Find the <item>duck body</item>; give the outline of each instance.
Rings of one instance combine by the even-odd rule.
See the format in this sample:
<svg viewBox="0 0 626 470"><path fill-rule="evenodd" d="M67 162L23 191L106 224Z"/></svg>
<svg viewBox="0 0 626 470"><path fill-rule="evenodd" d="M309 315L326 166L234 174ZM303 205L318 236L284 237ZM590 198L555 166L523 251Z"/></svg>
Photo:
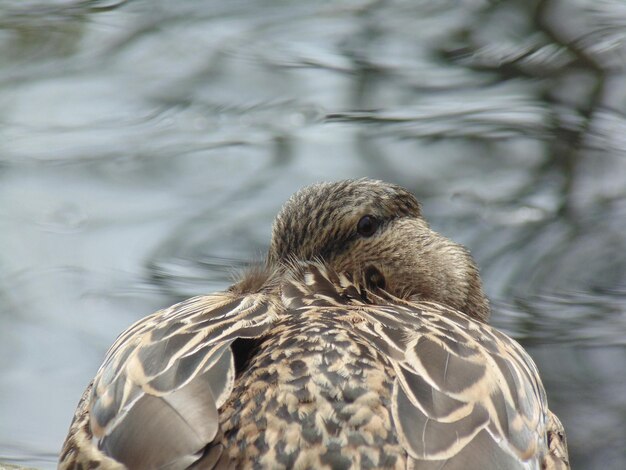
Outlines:
<svg viewBox="0 0 626 470"><path fill-rule="evenodd" d="M234 388L231 399L224 406L221 426L224 433L222 441L236 467L289 468L405 468L406 453L392 430L391 405L394 373L389 361L350 326L355 317L339 319L331 312L316 309L315 313L303 312L277 324L273 335L263 342L249 367Z"/></svg>
<svg viewBox="0 0 626 470"><path fill-rule="evenodd" d="M548 409L546 396L533 361L515 341L486 324L489 312L476 269L466 250L429 229L412 194L397 186L370 180L352 180L307 187L290 199L277 218L265 267L249 272L226 292L192 298L140 320L115 340L95 378L81 399L61 455L60 468L168 468L267 468L512 469L569 469L564 433L559 421Z"/></svg>

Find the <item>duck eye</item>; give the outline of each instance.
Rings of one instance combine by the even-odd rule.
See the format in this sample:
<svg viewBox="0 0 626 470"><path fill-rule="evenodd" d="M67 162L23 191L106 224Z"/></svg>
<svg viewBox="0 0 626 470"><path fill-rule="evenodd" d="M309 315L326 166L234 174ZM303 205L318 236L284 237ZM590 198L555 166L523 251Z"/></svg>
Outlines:
<svg viewBox="0 0 626 470"><path fill-rule="evenodd" d="M359 221L357 225L357 231L361 236L368 237L372 236L376 231L379 225L379 221L374 217L370 215L364 215Z"/></svg>

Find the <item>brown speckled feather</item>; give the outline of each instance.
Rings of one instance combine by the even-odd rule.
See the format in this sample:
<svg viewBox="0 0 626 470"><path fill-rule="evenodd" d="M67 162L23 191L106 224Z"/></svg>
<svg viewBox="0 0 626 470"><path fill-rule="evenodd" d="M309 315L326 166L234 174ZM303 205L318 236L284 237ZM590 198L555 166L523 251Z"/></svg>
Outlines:
<svg viewBox="0 0 626 470"><path fill-rule="evenodd" d="M546 396L533 361L516 342L487 324L488 310L475 266L466 251L428 228L413 197L400 187L366 180L312 186L292 198L278 216L266 268L247 275L227 292L192 298L139 321L118 338L80 402L61 455L60 468L171 468L273 468L560 469L569 469L564 430L557 418L548 410ZM312 221L321 221L321 234L311 232Z"/></svg>
<svg viewBox="0 0 626 470"><path fill-rule="evenodd" d="M312 265L303 277L310 283L295 284L286 290L293 295L298 291L302 296L287 300L287 305L297 305L299 312L329 310L338 316L354 316L353 327L368 343L376 345L395 373L391 412L399 441L412 459L420 462L415 468L437 468L445 463L445 468L453 468L456 460L459 468L541 468L552 453L547 439L556 423L549 422L545 393L533 361L516 342L489 326L436 303L404 301L382 292L356 296L348 278ZM489 460L485 462L468 458L486 453ZM333 286L348 286L336 289L336 295L329 295Z"/></svg>

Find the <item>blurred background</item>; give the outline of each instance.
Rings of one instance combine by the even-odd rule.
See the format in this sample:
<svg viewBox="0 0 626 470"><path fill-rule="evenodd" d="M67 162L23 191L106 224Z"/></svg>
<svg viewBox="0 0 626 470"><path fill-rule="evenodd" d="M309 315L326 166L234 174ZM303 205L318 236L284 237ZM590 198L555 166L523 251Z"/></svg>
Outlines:
<svg viewBox="0 0 626 470"><path fill-rule="evenodd" d="M367 176L403 184L418 196L433 227L470 248L480 266L493 307L493 323L520 341L536 360L548 392L550 406L566 425L573 469L626 469L626 4L621 0L414 0L406 1L152 0L120 1L0 0L0 461L52 469L79 397L117 334L138 318L181 299L227 287L236 271L264 257L273 217L290 194L310 182Z"/></svg>

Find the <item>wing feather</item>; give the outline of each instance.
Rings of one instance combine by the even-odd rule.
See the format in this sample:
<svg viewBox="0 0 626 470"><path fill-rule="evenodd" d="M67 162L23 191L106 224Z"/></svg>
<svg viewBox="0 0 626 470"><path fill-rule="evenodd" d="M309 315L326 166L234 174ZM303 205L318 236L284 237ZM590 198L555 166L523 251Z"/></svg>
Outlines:
<svg viewBox="0 0 626 470"><path fill-rule="evenodd" d="M89 401L90 429L100 450L130 468L185 468L202 457L204 465L220 452L209 452L203 458L201 452L217 436L219 425L218 409L227 399L233 389L235 367L231 344L238 338L254 338L263 335L275 320L277 307L270 297L263 294L240 296L229 293L195 297L149 316L133 325L119 337L110 349L102 366L96 376Z"/></svg>
<svg viewBox="0 0 626 470"><path fill-rule="evenodd" d="M406 444L412 457L421 461L454 460L456 455L466 455L459 463L471 461L471 452L484 452L487 448L503 462L509 461L506 468L534 468L547 452L545 421L547 405L541 384L534 368L529 366L530 358L519 348L513 346L514 341L500 334L494 336L489 325L470 322L455 323L455 317L461 314L436 305L419 305L420 313L407 328L411 332L404 359L399 365L395 365L399 385L393 406L395 419L402 439ZM442 316L447 334L441 334L436 322L431 322L428 316Z"/></svg>

